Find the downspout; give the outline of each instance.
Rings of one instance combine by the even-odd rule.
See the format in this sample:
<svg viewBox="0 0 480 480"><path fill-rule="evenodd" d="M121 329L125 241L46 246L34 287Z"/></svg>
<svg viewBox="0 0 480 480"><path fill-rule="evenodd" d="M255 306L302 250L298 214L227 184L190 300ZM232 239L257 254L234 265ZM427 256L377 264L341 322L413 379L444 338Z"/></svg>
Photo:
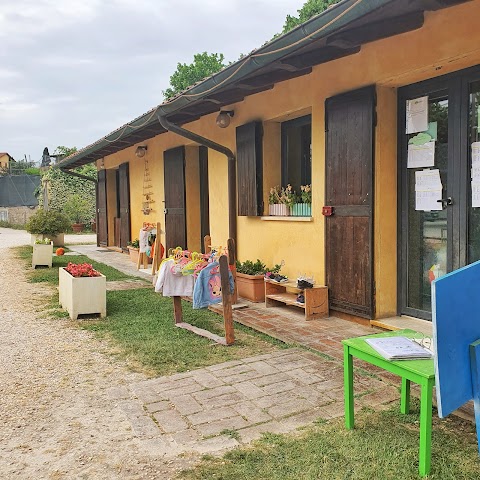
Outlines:
<svg viewBox="0 0 480 480"><path fill-rule="evenodd" d="M236 246L237 240L237 219L236 196L236 161L235 156L230 149L213 141L199 135L183 128L168 121L165 116L157 113L157 117L160 123L166 130L193 141L201 145L224 154L227 158L228 162L228 202L229 224L229 237L233 239Z"/></svg>

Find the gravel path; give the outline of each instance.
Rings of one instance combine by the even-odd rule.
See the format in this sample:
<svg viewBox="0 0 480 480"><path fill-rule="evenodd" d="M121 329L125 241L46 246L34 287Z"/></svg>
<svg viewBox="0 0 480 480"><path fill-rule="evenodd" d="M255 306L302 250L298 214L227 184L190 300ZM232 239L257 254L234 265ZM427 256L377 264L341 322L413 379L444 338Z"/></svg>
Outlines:
<svg viewBox="0 0 480 480"><path fill-rule="evenodd" d="M145 380L143 375L129 371L125 365L110 355L107 345L94 338L90 333L73 328L66 319L49 319L42 310L45 298L52 290L42 284L32 284L25 281L23 267L14 257L8 247L29 243L29 236L24 232L0 228L0 254L2 258L0 317L0 385L1 398L0 419L0 478L39 479L170 479L178 469L192 461L188 459L164 460L154 445L141 441L132 434L131 425L124 413L107 394L108 388Z"/></svg>

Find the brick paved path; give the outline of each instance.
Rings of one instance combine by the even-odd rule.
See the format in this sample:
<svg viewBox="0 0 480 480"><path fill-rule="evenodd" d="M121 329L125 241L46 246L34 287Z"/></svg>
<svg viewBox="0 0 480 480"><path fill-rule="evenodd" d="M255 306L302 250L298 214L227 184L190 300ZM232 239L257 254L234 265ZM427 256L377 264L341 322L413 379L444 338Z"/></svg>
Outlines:
<svg viewBox="0 0 480 480"><path fill-rule="evenodd" d="M285 433L310 423L319 418L328 419L343 415L343 394L342 365L338 361L300 349L288 349L272 353L224 363L189 372L147 380L109 390L109 395L126 414L139 441L149 443L159 452L169 457L187 451L206 453L231 448L259 437L264 432ZM377 405L398 399L398 390L373 376L356 373L356 407Z"/></svg>

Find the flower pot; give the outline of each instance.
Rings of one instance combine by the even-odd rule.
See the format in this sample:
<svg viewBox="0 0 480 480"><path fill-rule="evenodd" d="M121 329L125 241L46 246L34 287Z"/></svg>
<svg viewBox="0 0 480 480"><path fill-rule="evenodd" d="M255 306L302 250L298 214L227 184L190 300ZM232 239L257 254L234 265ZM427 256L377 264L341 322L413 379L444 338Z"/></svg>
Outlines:
<svg viewBox="0 0 480 480"><path fill-rule="evenodd" d="M90 314L99 313L101 317L106 317L106 278L103 274L97 277L74 277L63 268L59 268L59 302L68 312L72 320L76 320L79 314Z"/></svg>
<svg viewBox="0 0 480 480"><path fill-rule="evenodd" d="M269 215L274 216L289 216L290 214L289 208L287 205L283 204L270 204L269 207Z"/></svg>
<svg viewBox="0 0 480 480"><path fill-rule="evenodd" d="M76 223L72 224L73 233L79 233L83 231L85 226L83 223Z"/></svg>
<svg viewBox="0 0 480 480"><path fill-rule="evenodd" d="M293 205L292 210L292 216L300 216L307 217L311 216L311 204L309 203L298 203Z"/></svg>
<svg viewBox="0 0 480 480"><path fill-rule="evenodd" d="M38 240L43 240L46 238L50 238L53 243L53 246L58 246L56 247L64 246L64 233L60 233L60 234L56 236L52 236L43 234L31 234L31 246L35 245L35 241Z"/></svg>
<svg viewBox="0 0 480 480"><path fill-rule="evenodd" d="M265 296L264 275L249 275L236 272L236 282L238 294L241 297L249 300L253 302L261 302L265 301Z"/></svg>
<svg viewBox="0 0 480 480"><path fill-rule="evenodd" d="M53 242L50 242L50 244L33 244L32 263L32 269L39 265L47 266L52 268L53 246Z"/></svg>
<svg viewBox="0 0 480 480"><path fill-rule="evenodd" d="M136 248L129 246L127 247L129 252L130 260L136 264L137 264L139 256L139 248Z"/></svg>

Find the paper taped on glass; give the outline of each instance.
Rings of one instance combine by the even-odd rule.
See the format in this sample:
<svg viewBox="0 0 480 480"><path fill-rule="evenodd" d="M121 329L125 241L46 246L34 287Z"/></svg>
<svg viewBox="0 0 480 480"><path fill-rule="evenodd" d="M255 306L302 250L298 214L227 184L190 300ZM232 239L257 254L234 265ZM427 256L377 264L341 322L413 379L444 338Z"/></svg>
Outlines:
<svg viewBox="0 0 480 480"><path fill-rule="evenodd" d="M472 160L471 173L471 187L472 207L476 208L480 207L480 142L475 142L471 144L471 156Z"/></svg>
<svg viewBox="0 0 480 480"><path fill-rule="evenodd" d="M440 200L442 199L442 185L440 175L440 171L437 169L431 169L427 170L423 170L415 172L415 209L418 211L435 211L442 210L442 204Z"/></svg>
<svg viewBox="0 0 480 480"><path fill-rule="evenodd" d="M409 144L408 149L407 168L420 168L434 166L435 162L435 141L431 141L425 143L421 145Z"/></svg>
<svg viewBox="0 0 480 480"><path fill-rule="evenodd" d="M428 96L424 96L415 99L407 100L406 105L406 134L409 134L426 131L428 128Z"/></svg>

